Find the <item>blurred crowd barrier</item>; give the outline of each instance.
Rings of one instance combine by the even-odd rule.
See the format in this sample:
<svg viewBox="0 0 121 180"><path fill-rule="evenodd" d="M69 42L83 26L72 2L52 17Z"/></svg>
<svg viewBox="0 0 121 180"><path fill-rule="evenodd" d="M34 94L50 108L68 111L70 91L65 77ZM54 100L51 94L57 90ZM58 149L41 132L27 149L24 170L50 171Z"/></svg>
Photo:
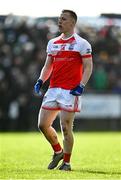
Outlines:
<svg viewBox="0 0 121 180"><path fill-rule="evenodd" d="M46 46L48 41L55 36L59 35L56 17L50 18L36 18L15 16L11 14L7 16L0 16L0 124L0 128L2 131L13 130L19 130L26 131L33 130L37 129L37 119L39 109L41 104L42 98L34 94L33 88L35 83L39 76L41 69L44 64L46 56ZM97 95L95 94L116 95L121 96L121 19L115 19L103 18L79 18L76 28L76 32L81 36L85 38L92 44L93 52L93 56L94 68L92 76L87 86L86 87L85 94L90 94ZM43 86L43 91L46 91L48 86L48 82Z"/></svg>

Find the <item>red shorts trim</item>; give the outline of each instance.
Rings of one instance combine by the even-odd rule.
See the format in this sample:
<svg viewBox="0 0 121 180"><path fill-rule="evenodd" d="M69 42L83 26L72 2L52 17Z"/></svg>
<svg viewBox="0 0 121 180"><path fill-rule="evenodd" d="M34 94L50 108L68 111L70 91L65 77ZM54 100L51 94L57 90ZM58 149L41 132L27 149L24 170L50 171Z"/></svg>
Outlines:
<svg viewBox="0 0 121 180"><path fill-rule="evenodd" d="M49 110L60 110L60 108L56 108L52 107L54 108L50 107L52 108L46 106L42 106L42 109Z"/></svg>
<svg viewBox="0 0 121 180"><path fill-rule="evenodd" d="M60 108L62 107L58 108L52 108L45 106L47 107L43 106L42 105L42 109L49 110L59 110L57 111L62 110L69 112L79 112L81 111L77 109L71 110L72 109Z"/></svg>

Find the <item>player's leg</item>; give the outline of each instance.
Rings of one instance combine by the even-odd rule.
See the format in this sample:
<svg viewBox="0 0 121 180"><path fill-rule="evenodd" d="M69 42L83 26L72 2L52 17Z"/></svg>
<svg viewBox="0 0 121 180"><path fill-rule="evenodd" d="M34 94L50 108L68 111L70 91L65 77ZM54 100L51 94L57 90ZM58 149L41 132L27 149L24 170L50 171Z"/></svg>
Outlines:
<svg viewBox="0 0 121 180"><path fill-rule="evenodd" d="M61 128L63 136L63 147L64 155L63 162L59 169L62 170L71 170L70 161L72 151L73 147L74 140L73 135L73 125L74 117L75 113L73 112L61 111L60 116L60 120Z"/></svg>
<svg viewBox="0 0 121 180"><path fill-rule="evenodd" d="M58 140L57 134L55 130L52 126L53 122L55 119L58 113L58 111L56 110L46 110L41 108L39 113L38 122L38 126L39 128L43 133L46 138L50 143L54 151L53 159L52 160L48 167L48 169L53 169L57 166L59 162L63 157L63 152Z"/></svg>
<svg viewBox="0 0 121 180"><path fill-rule="evenodd" d="M54 110L50 110L40 109L38 120L38 127L43 133L46 138L50 143L50 144L54 145L52 144L57 144L58 140L57 138L57 134L55 130L52 126L53 122L55 119L58 113L58 111Z"/></svg>

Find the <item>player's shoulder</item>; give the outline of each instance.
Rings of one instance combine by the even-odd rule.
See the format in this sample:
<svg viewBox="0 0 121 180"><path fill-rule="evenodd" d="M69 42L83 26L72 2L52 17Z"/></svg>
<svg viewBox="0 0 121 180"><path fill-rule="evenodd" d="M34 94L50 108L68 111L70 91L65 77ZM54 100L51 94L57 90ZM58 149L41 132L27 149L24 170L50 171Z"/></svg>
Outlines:
<svg viewBox="0 0 121 180"><path fill-rule="evenodd" d="M89 44L90 46L90 44L87 40L83 38L79 35L76 33L74 33L74 36L77 42L83 44L83 45L86 44L84 45Z"/></svg>
<svg viewBox="0 0 121 180"><path fill-rule="evenodd" d="M60 39L61 39L62 35L60 35L56 37L49 40L48 43L48 44L52 44Z"/></svg>

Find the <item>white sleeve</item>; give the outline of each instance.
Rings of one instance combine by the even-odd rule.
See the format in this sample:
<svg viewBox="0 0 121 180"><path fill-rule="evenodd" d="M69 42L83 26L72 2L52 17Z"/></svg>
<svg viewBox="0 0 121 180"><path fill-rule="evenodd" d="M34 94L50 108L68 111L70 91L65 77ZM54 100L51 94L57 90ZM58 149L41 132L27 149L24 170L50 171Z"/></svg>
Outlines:
<svg viewBox="0 0 121 180"><path fill-rule="evenodd" d="M92 49L90 43L86 40L84 40L81 47L81 52L80 50L81 55L90 54L92 53Z"/></svg>
<svg viewBox="0 0 121 180"><path fill-rule="evenodd" d="M51 55L52 54L51 49L52 45L51 40L50 40L47 45L47 47L46 51L48 55Z"/></svg>

